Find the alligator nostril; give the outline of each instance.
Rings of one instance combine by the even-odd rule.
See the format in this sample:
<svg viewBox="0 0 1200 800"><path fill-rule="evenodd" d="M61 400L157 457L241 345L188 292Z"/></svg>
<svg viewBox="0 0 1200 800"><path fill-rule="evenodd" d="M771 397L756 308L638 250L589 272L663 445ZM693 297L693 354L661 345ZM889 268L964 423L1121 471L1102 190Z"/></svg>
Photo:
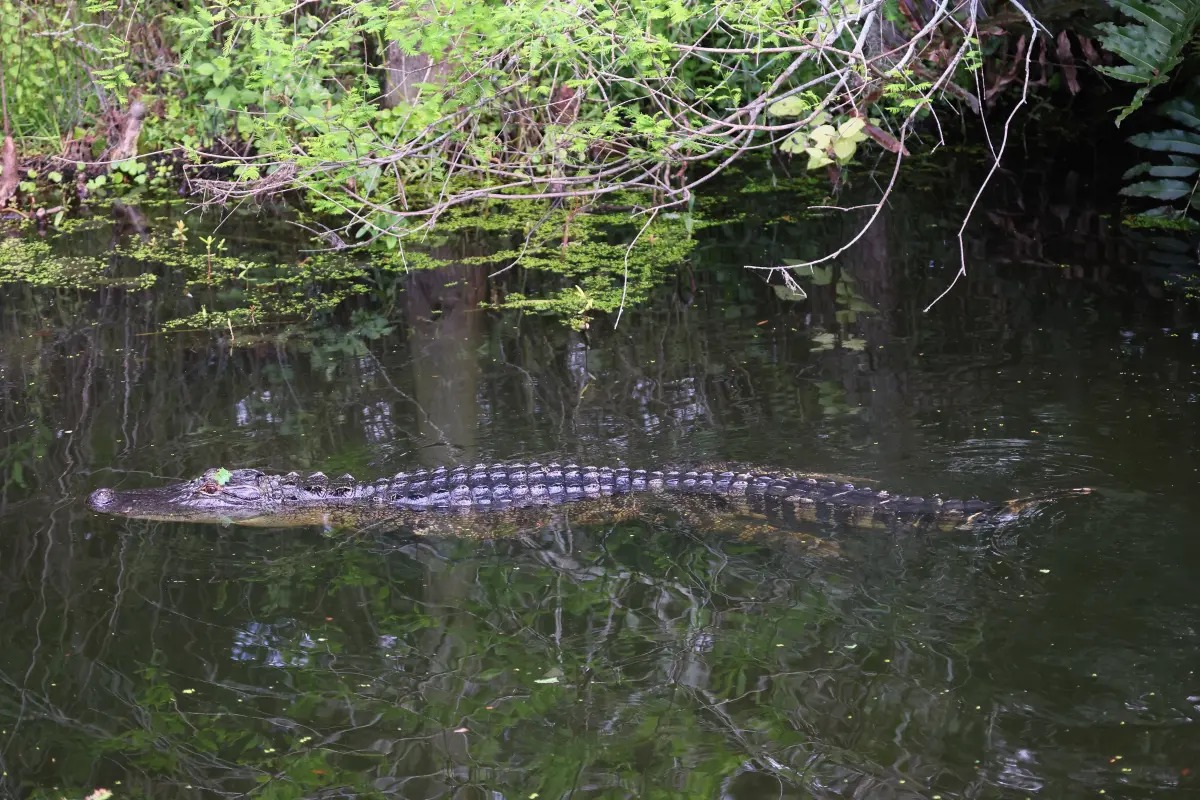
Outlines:
<svg viewBox="0 0 1200 800"><path fill-rule="evenodd" d="M88 499L88 505L93 510L100 511L104 510L116 502L117 497L116 493L109 489L105 488L101 488L92 493Z"/></svg>

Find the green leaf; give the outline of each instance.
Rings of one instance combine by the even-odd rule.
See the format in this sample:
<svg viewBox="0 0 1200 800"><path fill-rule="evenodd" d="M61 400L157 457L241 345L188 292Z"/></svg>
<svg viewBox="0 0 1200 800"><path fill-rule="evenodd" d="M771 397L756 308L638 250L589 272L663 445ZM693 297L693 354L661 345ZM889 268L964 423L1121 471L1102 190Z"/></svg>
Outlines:
<svg viewBox="0 0 1200 800"><path fill-rule="evenodd" d="M767 114L771 116L793 117L797 117L806 113L811 109L811 105L799 96L791 96L775 102L767 107Z"/></svg>
<svg viewBox="0 0 1200 800"><path fill-rule="evenodd" d="M1148 174L1152 165L1147 162L1141 162L1127 170L1122 176L1122 180L1127 181L1140 176Z"/></svg>
<svg viewBox="0 0 1200 800"><path fill-rule="evenodd" d="M1193 185L1182 181L1163 179L1164 180L1138 182L1120 189L1120 193L1127 196L1148 197L1165 201L1176 200L1189 194L1195 189Z"/></svg>
<svg viewBox="0 0 1200 800"><path fill-rule="evenodd" d="M1200 113L1194 103L1182 97L1177 97L1163 104L1159 111L1179 123L1200 132Z"/></svg>
<svg viewBox="0 0 1200 800"><path fill-rule="evenodd" d="M1160 166L1153 166L1148 170L1148 174L1153 177L1164 178L1179 178L1181 179L1194 178L1200 170L1197 166L1162 165Z"/></svg>
<svg viewBox="0 0 1200 800"><path fill-rule="evenodd" d="M811 267L814 284L820 286L827 286L833 281L833 271L832 267L822 266Z"/></svg>
<svg viewBox="0 0 1200 800"><path fill-rule="evenodd" d="M232 476L231 472L223 467L215 472L213 476L218 485L222 486L226 485Z"/></svg>
<svg viewBox="0 0 1200 800"><path fill-rule="evenodd" d="M796 131L788 136L780 146L782 152L797 154L803 153L807 148L807 135L802 131Z"/></svg>
<svg viewBox="0 0 1200 800"><path fill-rule="evenodd" d="M863 132L866 123L862 118L854 117L838 126L838 135L843 138L850 139L857 141L866 138Z"/></svg>
<svg viewBox="0 0 1200 800"><path fill-rule="evenodd" d="M854 140L845 138L841 138L834 142L833 147L834 155L839 163L844 163L849 161L854 155L857 146Z"/></svg>
<svg viewBox="0 0 1200 800"><path fill-rule="evenodd" d="M812 139L814 146L823 150L827 147L832 139L837 136L837 129L831 125L825 124L817 127L810 132L809 137Z"/></svg>
<svg viewBox="0 0 1200 800"><path fill-rule="evenodd" d="M815 148L807 148L806 151L809 156L808 169L812 170L834 163L823 150Z"/></svg>
<svg viewBox="0 0 1200 800"><path fill-rule="evenodd" d="M1191 155L1200 155L1200 132L1191 132L1179 129L1173 129L1143 133L1130 137L1129 142L1134 145L1141 148L1160 152L1167 152Z"/></svg>
<svg viewBox="0 0 1200 800"><path fill-rule="evenodd" d="M1097 24L1103 46L1129 63L1123 66L1097 68L1103 73L1120 80L1143 84L1115 121L1119 125L1130 114L1140 108L1150 91L1169 80L1183 58L1185 48L1200 27L1200 4L1191 0L1108 0L1109 4L1135 21L1121 26L1110 23Z"/></svg>
<svg viewBox="0 0 1200 800"><path fill-rule="evenodd" d="M808 295L804 290L798 287L790 287L784 284L774 284L773 289L777 297L781 300L789 302L797 302L807 299Z"/></svg>

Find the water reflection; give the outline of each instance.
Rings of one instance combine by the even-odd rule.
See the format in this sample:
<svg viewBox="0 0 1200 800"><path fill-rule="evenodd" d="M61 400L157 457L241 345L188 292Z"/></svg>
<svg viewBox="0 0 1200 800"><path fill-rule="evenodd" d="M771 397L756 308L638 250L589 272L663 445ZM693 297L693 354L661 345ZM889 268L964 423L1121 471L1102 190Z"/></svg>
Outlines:
<svg viewBox="0 0 1200 800"><path fill-rule="evenodd" d="M417 271L410 276L405 294L407 315L411 338L409 345L416 357L412 359L414 391L413 399L418 408L418 460L421 465L434 466L471 460L478 451L476 440L477 427L481 421L478 390L481 371L479 352L484 331L483 313L478 308L486 290L484 269L479 266L453 264L442 269ZM465 257L468 253L456 253L441 247L434 255L444 259Z"/></svg>
<svg viewBox="0 0 1200 800"><path fill-rule="evenodd" d="M234 661L250 662L258 665L281 668L294 667L307 667L310 663L310 652L317 648L317 643L311 635L302 631L295 631L295 620L284 620L277 623L250 621L235 633L230 655Z"/></svg>

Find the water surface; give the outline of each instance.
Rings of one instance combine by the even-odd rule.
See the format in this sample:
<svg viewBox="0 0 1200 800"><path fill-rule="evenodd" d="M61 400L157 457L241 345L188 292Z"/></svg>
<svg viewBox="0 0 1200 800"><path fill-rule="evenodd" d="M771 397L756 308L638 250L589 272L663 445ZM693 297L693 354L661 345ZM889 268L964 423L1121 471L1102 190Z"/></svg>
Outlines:
<svg viewBox="0 0 1200 800"><path fill-rule="evenodd" d="M302 337L161 333L162 317L202 302L165 276L154 291L6 288L0 320L0 432L4 486L0 507L0 600L8 645L0 651L0 795L72 797L105 785L124 797L344 797L1129 798L1192 796L1199 767L1200 543L1195 536L1200 333L1188 302L1162 289L1161 275L1117 258L1134 246L1096 236L1085 208L1071 236L1053 230L1054 213L1028 217L1044 229L1019 240L995 225L976 232L970 275L930 313L920 311L953 275L953 239L887 214L804 304L784 301L742 265L794 256L812 244L804 223L746 221L707 230L690 263L674 268L651 306L575 333L551 319L474 309L490 290L484 269L468 266L395 278ZM217 466L312 470L372 477L432 464L553 459L646 466L725 461L861 476L897 492L1002 498L1067 486L1097 486L1097 496L1054 506L1002 532L927 534L821 529L822 547L801 536L729 535L669 509L632 519L563 519L486 539L227 528L108 519L88 512L82 501L97 486L151 486ZM262 254L264 243L231 239L231 246Z"/></svg>

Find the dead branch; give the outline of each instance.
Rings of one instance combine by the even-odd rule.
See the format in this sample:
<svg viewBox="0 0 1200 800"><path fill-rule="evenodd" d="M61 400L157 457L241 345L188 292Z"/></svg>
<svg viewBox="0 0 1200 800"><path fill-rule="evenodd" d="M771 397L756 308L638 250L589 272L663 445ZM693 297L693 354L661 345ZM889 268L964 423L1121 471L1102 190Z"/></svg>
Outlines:
<svg viewBox="0 0 1200 800"><path fill-rule="evenodd" d="M5 207L15 196L18 187L19 179L15 142L11 135L5 135L0 150L0 208Z"/></svg>
<svg viewBox="0 0 1200 800"><path fill-rule="evenodd" d="M104 153L102 160L111 164L123 161L136 156L138 139L147 111L146 106L139 100L134 100L127 111L122 116L117 124L118 132L114 141Z"/></svg>
<svg viewBox="0 0 1200 800"><path fill-rule="evenodd" d="M0 121L4 135L3 142L0 146L0 208L4 208L15 195L19 182L15 143L12 136L8 111L4 66L0 63Z"/></svg>

